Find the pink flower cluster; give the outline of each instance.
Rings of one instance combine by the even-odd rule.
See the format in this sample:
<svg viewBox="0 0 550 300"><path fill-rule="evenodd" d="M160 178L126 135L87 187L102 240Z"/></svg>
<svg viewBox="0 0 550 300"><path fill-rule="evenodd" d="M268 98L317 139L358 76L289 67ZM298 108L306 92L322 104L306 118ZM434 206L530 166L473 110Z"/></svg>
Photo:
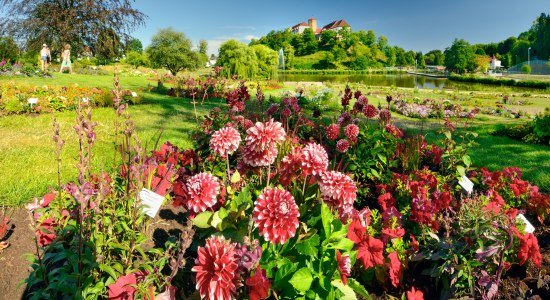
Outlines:
<svg viewBox="0 0 550 300"><path fill-rule="evenodd" d="M280 122L276 122L272 119L265 123L258 122L247 130L247 135L245 139L246 145L243 151L243 161L247 164L253 167L257 167L268 166L274 162L278 153L277 148L277 144L285 139L286 134Z"/></svg>
<svg viewBox="0 0 550 300"><path fill-rule="evenodd" d="M237 150L241 141L241 137L237 129L230 126L227 126L213 133L210 142L210 147L218 156L225 157L233 153Z"/></svg>

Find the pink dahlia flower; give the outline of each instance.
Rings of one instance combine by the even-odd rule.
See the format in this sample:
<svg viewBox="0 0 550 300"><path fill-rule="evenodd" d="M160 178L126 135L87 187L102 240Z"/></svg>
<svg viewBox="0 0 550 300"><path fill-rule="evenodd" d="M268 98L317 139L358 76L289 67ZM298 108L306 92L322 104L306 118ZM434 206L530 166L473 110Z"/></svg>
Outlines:
<svg viewBox="0 0 550 300"><path fill-rule="evenodd" d="M345 131L345 136L349 139L356 139L359 133L359 128L357 125L353 124L350 124L346 126Z"/></svg>
<svg viewBox="0 0 550 300"><path fill-rule="evenodd" d="M265 123L257 122L254 127L250 127L247 131L246 142L249 149L257 152L261 152L266 150L275 146L275 144L285 139L286 134L280 122L276 122L272 119Z"/></svg>
<svg viewBox="0 0 550 300"><path fill-rule="evenodd" d="M373 118L378 114L377 109L376 107L370 104L368 104L363 107L363 112L367 118Z"/></svg>
<svg viewBox="0 0 550 300"><path fill-rule="evenodd" d="M279 189L267 189L256 199L253 214L254 224L266 241L269 241L275 244L284 244L290 238L294 236L299 225L298 219L299 215L298 207L293 197L288 191Z"/></svg>
<svg viewBox="0 0 550 300"><path fill-rule="evenodd" d="M213 236L206 240L205 247L198 247L198 257L195 262L195 266L191 270L196 273L196 286L202 299L218 300L223 299L233 299L237 288L240 286L239 279L236 272L238 267L235 245L226 240L222 237L217 237Z"/></svg>
<svg viewBox="0 0 550 300"><path fill-rule="evenodd" d="M336 148L338 152L343 153L347 152L347 151L349 147L349 142L347 140L343 139L342 139L338 141L336 145Z"/></svg>
<svg viewBox="0 0 550 300"><path fill-rule="evenodd" d="M224 157L233 153L237 150L241 141L241 137L238 131L234 128L230 126L227 126L213 133L210 142L210 148L217 154Z"/></svg>
<svg viewBox="0 0 550 300"><path fill-rule="evenodd" d="M326 200L336 208L343 206L347 207L352 206L356 198L357 189L355 184L353 180L348 176L342 173L334 171L330 171L323 173L319 182L321 194L324 200Z"/></svg>
<svg viewBox="0 0 550 300"><path fill-rule="evenodd" d="M220 185L216 177L208 173L200 173L190 178L186 183L188 195L187 207L196 213L200 213L213 206L217 203L217 196L220 191Z"/></svg>
<svg viewBox="0 0 550 300"><path fill-rule="evenodd" d="M302 170L304 175L309 175L311 174L316 175L320 175L325 172L328 166L328 156L325 149L320 145L316 143L310 143L304 147L303 152Z"/></svg>
<svg viewBox="0 0 550 300"><path fill-rule="evenodd" d="M259 152L252 150L249 146L245 146L243 150L243 161L248 165L254 167L265 167L273 164L278 154L278 149L274 146L271 147Z"/></svg>
<svg viewBox="0 0 550 300"><path fill-rule="evenodd" d="M340 125L335 123L330 125L329 125L326 130L328 140L334 140L332 141L337 140L340 134Z"/></svg>

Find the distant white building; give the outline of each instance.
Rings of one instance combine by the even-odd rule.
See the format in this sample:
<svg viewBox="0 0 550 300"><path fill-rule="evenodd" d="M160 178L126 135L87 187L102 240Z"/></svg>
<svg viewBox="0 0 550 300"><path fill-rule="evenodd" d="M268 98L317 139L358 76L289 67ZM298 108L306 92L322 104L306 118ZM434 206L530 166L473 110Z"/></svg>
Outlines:
<svg viewBox="0 0 550 300"><path fill-rule="evenodd" d="M496 70L502 68L501 61L502 60L499 60L493 55L490 60L490 69L492 70Z"/></svg>
<svg viewBox="0 0 550 300"><path fill-rule="evenodd" d="M302 34L305 29L310 28L314 34L318 37L320 36L321 32L327 30L331 30L337 32L345 28L351 28L349 24L343 19L331 22L320 29L317 25L317 20L314 18L310 18L306 24L306 22L302 22L293 26L289 29L292 33L297 34Z"/></svg>
<svg viewBox="0 0 550 300"><path fill-rule="evenodd" d="M216 65L217 61L217 59L209 59L206 63L206 67L214 67Z"/></svg>

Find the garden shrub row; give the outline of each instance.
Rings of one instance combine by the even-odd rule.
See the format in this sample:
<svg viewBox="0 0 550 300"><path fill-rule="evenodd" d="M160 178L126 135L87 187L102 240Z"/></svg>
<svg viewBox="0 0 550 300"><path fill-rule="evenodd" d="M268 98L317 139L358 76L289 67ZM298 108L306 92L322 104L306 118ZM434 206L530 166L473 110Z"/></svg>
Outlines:
<svg viewBox="0 0 550 300"><path fill-rule="evenodd" d="M528 143L545 145L550 146L550 114L547 113L543 115L537 115L534 120L529 122L517 125L509 126L503 125L499 125L494 132L492 132L493 135L510 137L510 138L523 141Z"/></svg>
<svg viewBox="0 0 550 300"><path fill-rule="evenodd" d="M499 79L487 77L468 76L464 76L452 74L448 78L450 80L462 82L478 83L496 85L516 87L520 87L542 89L546 89L550 88L550 82L532 81L527 80L525 81L519 81L512 79Z"/></svg>

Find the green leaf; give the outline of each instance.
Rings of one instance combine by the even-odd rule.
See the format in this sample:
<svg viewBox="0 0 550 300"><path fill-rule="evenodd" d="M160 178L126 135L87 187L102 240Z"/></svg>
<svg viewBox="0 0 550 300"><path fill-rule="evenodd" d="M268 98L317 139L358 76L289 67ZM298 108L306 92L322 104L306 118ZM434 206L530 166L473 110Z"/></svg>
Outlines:
<svg viewBox="0 0 550 300"><path fill-rule="evenodd" d="M296 271L297 265L297 263L293 263L286 259L287 263L278 267L278 269L275 275L275 282L278 283L283 283L283 279L292 273Z"/></svg>
<svg viewBox="0 0 550 300"><path fill-rule="evenodd" d="M300 269L292 276L292 277L289 281L290 284L297 290L302 293L304 293L308 290L310 289L313 278L309 269L309 268L305 267Z"/></svg>
<svg viewBox="0 0 550 300"><path fill-rule="evenodd" d="M368 292L364 286L359 283L359 282L352 278L348 278L348 280L347 282L349 287L351 287L355 292L357 294L367 299L371 299L371 298Z"/></svg>
<svg viewBox="0 0 550 300"><path fill-rule="evenodd" d="M317 257L318 251L318 247L320 243L320 239L319 235L315 234L314 235L302 241L298 244L296 245L296 249L297 249L299 253L306 255Z"/></svg>
<svg viewBox="0 0 550 300"><path fill-rule="evenodd" d="M210 219L212 218L213 214L213 213L209 211L205 211L195 216L195 217L192 222L193 222L193 225L197 226L197 227L205 229L210 227Z"/></svg>
<svg viewBox="0 0 550 300"><path fill-rule="evenodd" d="M343 284L341 280L334 280L330 283L343 293L343 296L338 299L343 300L357 300L356 294L355 293L353 289L349 286Z"/></svg>
<svg viewBox="0 0 550 300"><path fill-rule="evenodd" d="M465 163L466 168L470 167L471 163L471 159L469 155L464 155L462 159L463 159L464 165Z"/></svg>
<svg viewBox="0 0 550 300"><path fill-rule="evenodd" d="M241 181L241 177L239 172L236 170L233 174L230 179L231 183L237 183Z"/></svg>
<svg viewBox="0 0 550 300"><path fill-rule="evenodd" d="M444 133L447 139L450 140L451 140L451 132L449 131L447 131Z"/></svg>
<svg viewBox="0 0 550 300"><path fill-rule="evenodd" d="M328 205L323 202L321 208L321 214L324 232L326 237L330 237L331 233L331 224L333 220L334 217L328 206Z"/></svg>
<svg viewBox="0 0 550 300"><path fill-rule="evenodd" d="M99 266L100 270L101 270L107 273L108 273L115 281L118 277L115 271L112 267L109 266L104 264L100 264Z"/></svg>
<svg viewBox="0 0 550 300"><path fill-rule="evenodd" d="M465 168L462 166L457 166L457 170L459 174L459 175L464 176L465 176Z"/></svg>
<svg viewBox="0 0 550 300"><path fill-rule="evenodd" d="M354 245L353 241L352 241L347 238L341 238L334 246L335 249L343 250L347 252L347 251L351 251L353 249Z"/></svg>

